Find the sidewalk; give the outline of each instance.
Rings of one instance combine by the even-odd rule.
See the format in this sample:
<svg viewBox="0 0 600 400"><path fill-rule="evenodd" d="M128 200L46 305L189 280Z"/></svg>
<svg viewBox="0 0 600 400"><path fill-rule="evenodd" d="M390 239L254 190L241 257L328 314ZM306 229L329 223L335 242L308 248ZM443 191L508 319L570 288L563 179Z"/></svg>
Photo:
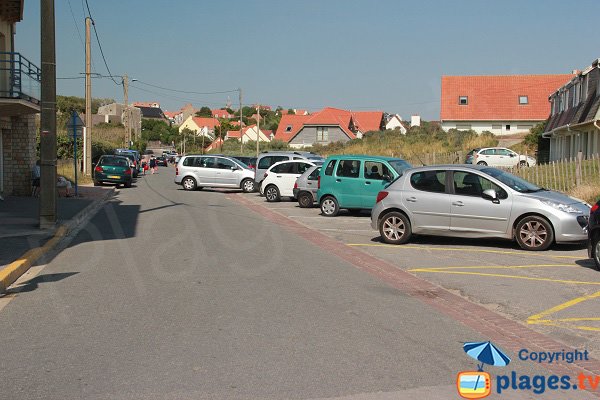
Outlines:
<svg viewBox="0 0 600 400"><path fill-rule="evenodd" d="M39 198L27 197L7 197L4 201L0 201L0 272L10 264L19 259L25 253L31 249L41 247L54 237L60 227L63 235L77 225L91 212L95 210L110 196L114 193L114 187L79 186L78 191L80 195L76 198L72 197L68 198L61 197L57 199L57 217L58 221L55 229L47 230L40 230L38 226Z"/></svg>

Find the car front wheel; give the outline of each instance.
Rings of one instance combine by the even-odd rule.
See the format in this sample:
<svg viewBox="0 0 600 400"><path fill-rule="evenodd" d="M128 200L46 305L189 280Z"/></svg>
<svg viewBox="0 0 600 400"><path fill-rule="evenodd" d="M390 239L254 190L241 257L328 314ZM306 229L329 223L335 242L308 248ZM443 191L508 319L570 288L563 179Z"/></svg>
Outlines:
<svg viewBox="0 0 600 400"><path fill-rule="evenodd" d="M250 193L254 191L255 189L254 180L252 179L244 179L241 184L241 187L244 193Z"/></svg>
<svg viewBox="0 0 600 400"><path fill-rule="evenodd" d="M339 211L339 205L336 199L332 196L327 196L321 200L321 211L323 215L329 217L336 217Z"/></svg>
<svg viewBox="0 0 600 400"><path fill-rule="evenodd" d="M277 187L273 185L269 185L265 190L264 192L266 198L268 202L276 202L280 200L280 195L279 191Z"/></svg>
<svg viewBox="0 0 600 400"><path fill-rule="evenodd" d="M486 166L487 166L487 163L485 161L481 161L477 163L477 165Z"/></svg>
<svg viewBox="0 0 600 400"><path fill-rule="evenodd" d="M394 244L402 244L407 242L410 238L412 234L410 222L406 216L399 212L395 211L386 214L380 219L379 226L380 235L385 243Z"/></svg>
<svg viewBox="0 0 600 400"><path fill-rule="evenodd" d="M548 221L544 218L539 216L529 216L522 219L516 226L515 235L517 242L522 249L532 251L540 251L545 250L550 247L554 240L554 235L552 227Z"/></svg>
<svg viewBox="0 0 600 400"><path fill-rule="evenodd" d="M595 265L597 270L600 270L600 235L596 234L594 238L592 240L592 247L594 255L594 259Z"/></svg>
<svg viewBox="0 0 600 400"><path fill-rule="evenodd" d="M196 189L197 185L195 179L191 177L187 177L183 179L182 184L183 188L188 191L192 191Z"/></svg>

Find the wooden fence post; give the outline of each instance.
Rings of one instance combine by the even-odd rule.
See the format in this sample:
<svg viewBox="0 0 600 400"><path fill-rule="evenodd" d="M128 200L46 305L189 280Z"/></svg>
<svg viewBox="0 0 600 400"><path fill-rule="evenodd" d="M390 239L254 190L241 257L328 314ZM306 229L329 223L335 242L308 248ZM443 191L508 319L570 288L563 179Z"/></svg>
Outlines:
<svg viewBox="0 0 600 400"><path fill-rule="evenodd" d="M576 178L576 183L577 187L581 186L582 180L582 161L583 155L582 151L577 152L576 164L576 168L575 172Z"/></svg>

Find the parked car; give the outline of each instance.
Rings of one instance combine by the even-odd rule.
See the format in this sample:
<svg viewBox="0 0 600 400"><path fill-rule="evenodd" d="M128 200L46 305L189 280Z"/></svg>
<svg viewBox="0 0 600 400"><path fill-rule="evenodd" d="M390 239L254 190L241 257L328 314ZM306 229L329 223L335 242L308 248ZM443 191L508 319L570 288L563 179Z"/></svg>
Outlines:
<svg viewBox="0 0 600 400"><path fill-rule="evenodd" d="M529 166L534 166L536 162L535 158L528 156L519 154L507 148L497 147L486 147L488 148L473 149L471 164L475 164L487 166L502 167Z"/></svg>
<svg viewBox="0 0 600 400"><path fill-rule="evenodd" d="M233 158L224 156L204 155L187 155L181 157L176 167L175 183L183 186L184 190L194 190L206 187L240 188L245 192L254 192L254 172L243 165L244 164Z"/></svg>
<svg viewBox="0 0 600 400"><path fill-rule="evenodd" d="M313 206L316 201L316 195L318 188L318 180L321 167L320 165L316 165L309 168L301 175L296 180L293 190L293 197L298 201L300 208L308 208Z"/></svg>
<svg viewBox="0 0 600 400"><path fill-rule="evenodd" d="M594 261L597 269L600 270L600 200L591 208L590 212L588 230L588 254Z"/></svg>
<svg viewBox="0 0 600 400"><path fill-rule="evenodd" d="M474 154L481 150L481 148L477 148L470 150L467 154L465 160L465 164L473 164L473 162Z"/></svg>
<svg viewBox="0 0 600 400"><path fill-rule="evenodd" d="M141 171L141 163L134 152L129 150L123 149L118 149L115 151L115 155L117 155L125 157L129 159L133 172L133 177L136 179Z"/></svg>
<svg viewBox="0 0 600 400"><path fill-rule="evenodd" d="M156 158L156 162L157 166L168 166L168 162L166 158L167 157L161 156L157 157Z"/></svg>
<svg viewBox="0 0 600 400"><path fill-rule="evenodd" d="M295 151L270 151L259 154L257 159L255 179L256 187L259 188L264 178L264 173L274 164L281 161L304 159L314 161L323 161L323 158L317 154L309 152Z"/></svg>
<svg viewBox="0 0 600 400"><path fill-rule="evenodd" d="M260 191L261 195L265 195L267 202L273 202L280 201L282 197L294 197L293 189L297 178L305 172L308 168L315 166L315 163L307 160L292 160L290 161L282 161L274 164L265 172Z"/></svg>
<svg viewBox="0 0 600 400"><path fill-rule="evenodd" d="M231 156L234 158L242 162L250 168L254 170L256 167L256 165L257 157L239 156Z"/></svg>
<svg viewBox="0 0 600 400"><path fill-rule="evenodd" d="M541 188L503 170L481 165L447 165L422 167L406 170L404 174L377 195L377 203L371 213L371 226L379 231L384 242L398 245L407 242L413 233L420 234L474 238L496 238L515 239L521 248L528 250L544 250L554 243L576 242L587 240L587 226L590 207L587 203L560 193Z"/></svg>
<svg viewBox="0 0 600 400"><path fill-rule="evenodd" d="M324 216L332 217L337 215L340 209L358 210L365 209L371 209L375 204L378 193L407 169L412 166L403 159L376 156L354 155L335 155L328 158L320 172L318 184L317 198Z"/></svg>
<svg viewBox="0 0 600 400"><path fill-rule="evenodd" d="M94 169L93 180L95 187L106 182L111 183L122 184L126 187L131 187L133 178L132 176L133 172L128 158L124 156L114 155L102 155L100 158Z"/></svg>

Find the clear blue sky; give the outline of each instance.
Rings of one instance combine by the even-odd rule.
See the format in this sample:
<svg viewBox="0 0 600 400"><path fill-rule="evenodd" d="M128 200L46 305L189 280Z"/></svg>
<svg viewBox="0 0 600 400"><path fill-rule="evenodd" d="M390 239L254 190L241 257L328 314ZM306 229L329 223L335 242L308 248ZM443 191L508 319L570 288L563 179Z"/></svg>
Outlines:
<svg viewBox="0 0 600 400"><path fill-rule="evenodd" d="M190 0L157 1L151 0L88 0L108 64L113 74L129 76L154 85L189 91L208 92L243 88L245 104L258 102L275 106L315 110L328 106L357 110L377 109L400 114L405 120L412 114L421 114L425 120L439 119L440 77L446 75L532 74L565 73L588 66L600 53L595 41L600 0L580 0L574 3L554 0L441 0L437 1L365 0L308 0L300 1L242 0L220 1ZM57 77L72 77L84 71L84 47L77 30L84 34L84 11L81 0L55 0L57 25ZM225 105L227 94L211 95L178 94L133 82L129 101L160 101L164 110L176 110L187 102L214 107ZM17 24L16 49L38 64L40 59L39 0L25 0L24 20ZM95 79L93 97L109 97L122 101L122 88L108 79ZM57 94L84 96L84 80L60 80ZM93 71L108 74L95 42L93 48ZM237 105L237 93L231 93L231 100Z"/></svg>

